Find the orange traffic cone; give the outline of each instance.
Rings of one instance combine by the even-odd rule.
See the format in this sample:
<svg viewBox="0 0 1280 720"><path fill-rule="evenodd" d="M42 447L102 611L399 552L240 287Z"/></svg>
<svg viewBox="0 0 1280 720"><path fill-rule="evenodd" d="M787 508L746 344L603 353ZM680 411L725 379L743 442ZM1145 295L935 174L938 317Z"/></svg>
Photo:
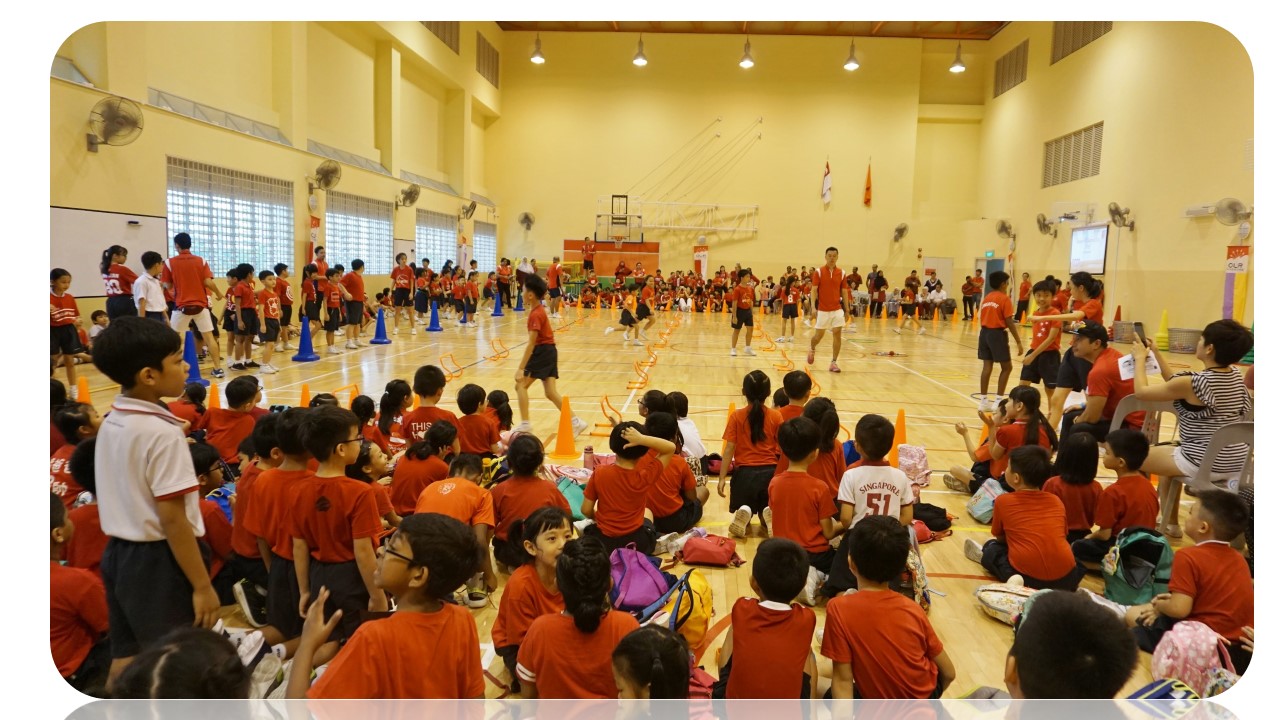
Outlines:
<svg viewBox="0 0 1280 720"><path fill-rule="evenodd" d="M979 442L979 446L985 444L989 436L989 426L984 423L980 434Z"/></svg>
<svg viewBox="0 0 1280 720"><path fill-rule="evenodd" d="M303 383L302 386L299 402L299 407L306 408L308 407L311 399L311 395L308 383Z"/></svg>
<svg viewBox="0 0 1280 720"><path fill-rule="evenodd" d="M221 403L218 384L216 381L211 381L208 390L208 396L207 407L212 408L222 408Z"/></svg>
<svg viewBox="0 0 1280 720"><path fill-rule="evenodd" d="M76 402L86 404L92 404L91 394L87 377L82 375L78 377L76 387L77 391Z"/></svg>
<svg viewBox="0 0 1280 720"><path fill-rule="evenodd" d="M410 410L417 410L420 406L420 400L419 396L415 393L413 393L412 403Z"/></svg>
<svg viewBox="0 0 1280 720"><path fill-rule="evenodd" d="M562 396L562 402L561 411L554 450L547 456L561 462L567 462L580 458L580 453L575 449L574 432L572 424L572 415L568 396Z"/></svg>
<svg viewBox="0 0 1280 720"><path fill-rule="evenodd" d="M1117 305L1115 313L1114 321L1122 321L1122 306Z"/></svg>
<svg viewBox="0 0 1280 720"><path fill-rule="evenodd" d="M1021 315L1018 321L1019 324L1025 324L1027 317L1027 311L1024 310Z"/></svg>
<svg viewBox="0 0 1280 720"><path fill-rule="evenodd" d="M906 434L905 413L905 409L899 409L894 425L894 440L888 458L890 465L896 467L899 461L899 455L898 448L900 444L905 444L907 440Z"/></svg>
<svg viewBox="0 0 1280 720"><path fill-rule="evenodd" d="M869 301L865 307L865 319L869 321L871 316L870 305Z"/></svg>
<svg viewBox="0 0 1280 720"><path fill-rule="evenodd" d="M960 315L959 308L958 308L952 312L952 324L959 324L960 320Z"/></svg>

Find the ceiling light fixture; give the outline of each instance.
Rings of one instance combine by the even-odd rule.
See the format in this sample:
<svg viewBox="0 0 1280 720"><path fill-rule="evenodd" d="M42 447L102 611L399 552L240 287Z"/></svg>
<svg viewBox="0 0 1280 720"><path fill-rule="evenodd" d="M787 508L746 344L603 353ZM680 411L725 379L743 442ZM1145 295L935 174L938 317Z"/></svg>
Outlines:
<svg viewBox="0 0 1280 720"><path fill-rule="evenodd" d="M953 73L965 73L966 67L961 58L961 44L957 43L956 55L953 63L948 70Z"/></svg>
<svg viewBox="0 0 1280 720"><path fill-rule="evenodd" d="M541 64L545 63L545 58L542 54L540 40L540 33L536 37L534 50L530 58L530 61L535 64Z"/></svg>
<svg viewBox="0 0 1280 720"><path fill-rule="evenodd" d="M855 40L851 38L850 50L849 55L843 66L845 70L850 71L858 69L860 65L856 58L855 47Z"/></svg>
<svg viewBox="0 0 1280 720"><path fill-rule="evenodd" d="M633 64L639 67L643 67L649 63L644 53L642 34L638 42L638 49L636 54L633 59Z"/></svg>
<svg viewBox="0 0 1280 720"><path fill-rule="evenodd" d="M751 55L751 47L749 39L744 43L744 54L739 63L739 66L745 69L748 69L754 66L754 61Z"/></svg>

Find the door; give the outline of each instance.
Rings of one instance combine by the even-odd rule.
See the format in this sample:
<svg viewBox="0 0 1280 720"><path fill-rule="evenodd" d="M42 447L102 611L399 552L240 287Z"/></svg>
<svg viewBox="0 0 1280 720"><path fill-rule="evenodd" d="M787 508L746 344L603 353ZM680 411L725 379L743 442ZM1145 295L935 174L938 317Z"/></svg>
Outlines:
<svg viewBox="0 0 1280 720"><path fill-rule="evenodd" d="M1005 267L1005 260L1002 258L982 258L986 266L980 265L978 267L984 267L984 277L990 277L993 272L998 271L1003 271Z"/></svg>
<svg viewBox="0 0 1280 720"><path fill-rule="evenodd" d="M922 277L927 280L930 270L936 272L936 276L942 283L948 297L959 297L959 290L963 283L963 276L957 278L954 273L954 258L935 257L927 256L922 259Z"/></svg>

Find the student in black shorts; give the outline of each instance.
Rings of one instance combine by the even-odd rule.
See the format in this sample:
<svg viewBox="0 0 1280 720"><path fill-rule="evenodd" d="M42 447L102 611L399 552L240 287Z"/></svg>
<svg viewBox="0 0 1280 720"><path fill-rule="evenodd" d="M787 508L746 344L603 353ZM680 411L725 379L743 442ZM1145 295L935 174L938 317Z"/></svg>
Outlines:
<svg viewBox="0 0 1280 720"><path fill-rule="evenodd" d="M342 266L338 265L330 268L327 273L328 287L325 303L327 311L324 323L324 329L326 333L329 354L337 354L341 352L335 345L335 338L336 334L343 324L344 312L342 301L345 292L340 283L343 270Z"/></svg>
<svg viewBox="0 0 1280 720"><path fill-rule="evenodd" d="M548 316L542 301L547 293L546 281L533 274L526 277L523 293L528 312L527 329L529 333L525 351L517 366L515 377L521 423L513 430L513 434L532 432L532 427L529 418L529 402L528 389L536 380L543 383L545 396L557 410L563 408L563 400L556 387L558 376L558 353ZM572 425L575 435L582 433L589 426L575 414L572 418Z"/></svg>
<svg viewBox="0 0 1280 720"><path fill-rule="evenodd" d="M234 289L237 298L235 320L234 341L236 348L230 368L240 370L261 367L253 359L253 349L252 340L259 333L260 321L256 306L256 295L251 284L254 271L252 266L246 263L238 266L235 270L238 283Z"/></svg>
<svg viewBox="0 0 1280 720"><path fill-rule="evenodd" d="M730 324L733 329L730 356L737 356L737 344L742 326L749 328L746 334L744 354L754 357L755 353L751 346L753 327L753 309L755 301L754 289L749 281L750 270L743 269L738 271L738 283L731 292L725 296L725 301L734 305L735 309L734 321Z"/></svg>
<svg viewBox="0 0 1280 720"><path fill-rule="evenodd" d="M982 397L979 408L982 413L993 409L994 401L988 395L990 379L994 363L999 363L1001 368L998 384L998 395L1004 395L1012 368L1008 339L1011 334L1017 345L1019 356L1024 353L1021 336L1013 317L1014 305L1006 293L1009 282L1009 275L1002 271L994 271L989 278L991 290L983 299L978 311L980 318L981 329L979 335L978 358L984 362L980 378L980 392Z"/></svg>
<svg viewBox="0 0 1280 720"><path fill-rule="evenodd" d="M1033 322L1033 332L1031 342L1031 349L1024 358L1020 378L1020 385L1027 386L1042 382L1046 390L1046 396L1051 396L1057 384L1061 360L1060 344L1061 340L1061 322L1040 320L1036 316L1056 314L1053 305L1054 285L1052 281L1042 280L1033 285L1032 296L1037 306L1034 314L1029 317Z"/></svg>

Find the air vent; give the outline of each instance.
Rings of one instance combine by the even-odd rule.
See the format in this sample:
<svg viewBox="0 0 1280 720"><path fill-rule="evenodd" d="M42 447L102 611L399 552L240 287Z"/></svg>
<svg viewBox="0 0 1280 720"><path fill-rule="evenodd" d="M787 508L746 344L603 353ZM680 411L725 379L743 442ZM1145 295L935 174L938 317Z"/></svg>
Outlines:
<svg viewBox="0 0 1280 720"><path fill-rule="evenodd" d="M460 21L420 21L425 27L437 37L456 54L460 54Z"/></svg>
<svg viewBox="0 0 1280 720"><path fill-rule="evenodd" d="M476 71L496 88L499 87L499 52L487 40L482 33L477 32L476 65Z"/></svg>
<svg viewBox="0 0 1280 720"><path fill-rule="evenodd" d="M1111 30L1113 25L1113 21L1075 21L1073 22L1055 22L1052 52L1050 64L1054 64L1097 39Z"/></svg>
<svg viewBox="0 0 1280 720"><path fill-rule="evenodd" d="M997 97L1026 80L1027 64L1028 40L1025 40L996 61L994 78L993 97Z"/></svg>
<svg viewBox="0 0 1280 720"><path fill-rule="evenodd" d="M1098 123L1045 143L1042 182L1042 189L1099 174L1103 134L1103 122Z"/></svg>

